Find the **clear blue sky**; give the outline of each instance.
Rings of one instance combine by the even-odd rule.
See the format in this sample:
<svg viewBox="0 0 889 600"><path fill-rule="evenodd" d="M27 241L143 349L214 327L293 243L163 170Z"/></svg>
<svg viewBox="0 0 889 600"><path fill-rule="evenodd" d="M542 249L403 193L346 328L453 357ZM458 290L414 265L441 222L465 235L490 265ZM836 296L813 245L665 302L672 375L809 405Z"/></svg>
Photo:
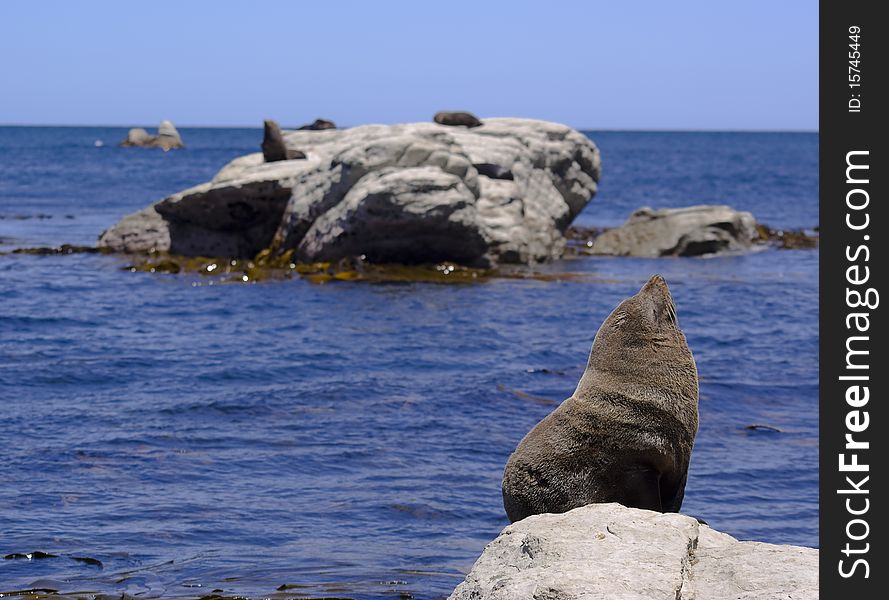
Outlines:
<svg viewBox="0 0 889 600"><path fill-rule="evenodd" d="M179 125L259 125L264 117L295 125L322 116L343 125L427 120L439 109L468 109L481 116L521 116L559 121L579 128L680 129L818 129L818 2L814 0L599 1L473 2L454 0L387 2L380 0L319 2L295 1L58 1L32 0L0 4L0 123L153 125L167 117Z"/></svg>

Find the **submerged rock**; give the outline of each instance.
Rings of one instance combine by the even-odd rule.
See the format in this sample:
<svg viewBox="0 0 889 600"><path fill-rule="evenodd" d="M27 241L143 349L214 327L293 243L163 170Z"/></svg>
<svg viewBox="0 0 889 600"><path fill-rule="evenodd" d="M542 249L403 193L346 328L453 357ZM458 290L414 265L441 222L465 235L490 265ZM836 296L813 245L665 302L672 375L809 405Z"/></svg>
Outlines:
<svg viewBox="0 0 889 600"><path fill-rule="evenodd" d="M818 551L810 548L741 541L702 524L690 516L628 508L612 503L589 505L560 514L545 514L532 516L506 527L496 539L488 544L463 583L456 588L448 600L571 600L614 598L647 600L693 598L697 600L818 599Z"/></svg>
<svg viewBox="0 0 889 600"><path fill-rule="evenodd" d="M262 152L241 157L226 165L211 181L173 195L121 221L100 236L99 246L122 252L160 251L190 256L252 257L267 247L280 254L293 249L296 260L308 262L364 255L371 260L412 264L449 260L475 266L542 261L560 256L565 246L564 230L596 193L600 167L599 151L588 138L566 126L542 121L503 118L486 120L483 125L470 129L449 127L431 123L363 126L345 130L293 131L281 133L287 151L302 150L306 159L266 161Z"/></svg>
<svg viewBox="0 0 889 600"><path fill-rule="evenodd" d="M683 208L654 210L647 207L636 210L622 227L606 231L594 239L591 249L591 254L649 257L670 256L692 256L749 250L760 238L752 213L738 211L724 205L697 205Z"/></svg>
<svg viewBox="0 0 889 600"><path fill-rule="evenodd" d="M157 135L152 136L144 128L134 128L129 130L127 138L119 144L122 147L133 147L160 148L166 150L184 148L184 145L178 132L172 122L165 120L160 123Z"/></svg>

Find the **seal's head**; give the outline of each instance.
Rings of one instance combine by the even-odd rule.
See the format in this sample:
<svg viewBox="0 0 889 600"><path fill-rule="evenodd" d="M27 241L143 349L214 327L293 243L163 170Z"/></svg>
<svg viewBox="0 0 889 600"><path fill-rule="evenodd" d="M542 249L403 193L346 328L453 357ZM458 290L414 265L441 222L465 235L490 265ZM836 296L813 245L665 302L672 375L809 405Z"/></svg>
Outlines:
<svg viewBox="0 0 889 600"><path fill-rule="evenodd" d="M586 372L575 394L582 394L586 385L596 381L596 387L602 388L602 382L608 382L611 391L648 396L647 390L654 388L697 402L697 373L693 357L677 321L675 305L666 282L660 275L653 275L637 294L625 300L608 316L596 335L591 351Z"/></svg>
<svg viewBox="0 0 889 600"><path fill-rule="evenodd" d="M594 349L601 350L616 344L622 347L632 347L647 344L654 341L665 343L685 343L684 337L677 324L675 306L666 282L661 275L653 275L637 294L623 301L609 316L602 325L596 337Z"/></svg>

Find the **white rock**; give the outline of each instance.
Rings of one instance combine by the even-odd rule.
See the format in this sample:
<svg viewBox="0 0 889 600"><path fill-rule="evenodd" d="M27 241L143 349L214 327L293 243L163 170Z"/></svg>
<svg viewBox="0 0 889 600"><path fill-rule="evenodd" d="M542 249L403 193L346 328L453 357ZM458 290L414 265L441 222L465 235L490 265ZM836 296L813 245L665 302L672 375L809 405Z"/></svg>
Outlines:
<svg viewBox="0 0 889 600"><path fill-rule="evenodd" d="M131 128L128 132L127 137L123 143L129 145L141 145L149 142L154 138L143 128Z"/></svg>
<svg viewBox="0 0 889 600"><path fill-rule="evenodd" d="M428 167L390 168L369 173L350 189L343 200L314 221L299 245L299 256L306 261L327 261L345 256L364 255L372 262L432 263L444 260L471 262L484 253L488 245L477 227L476 197L459 176Z"/></svg>
<svg viewBox="0 0 889 600"><path fill-rule="evenodd" d="M749 250L753 243L758 238L755 219L751 213L737 211L728 206L716 205L698 205L683 208L654 210L644 207L634 212L623 226L605 232L595 239L592 248L594 254L648 257L669 256L692 256Z"/></svg>
<svg viewBox="0 0 889 600"><path fill-rule="evenodd" d="M183 148L184 145L178 132L171 121L165 120L160 123L157 135L150 135L144 128L133 128L128 131L127 138L118 145L124 147L133 147L160 148L166 150L179 148Z"/></svg>
<svg viewBox="0 0 889 600"><path fill-rule="evenodd" d="M170 233L168 222L155 210L155 206L150 206L140 211L127 216L113 227L101 234L99 246L111 248L126 248L128 252L139 252L168 251L170 247Z"/></svg>
<svg viewBox="0 0 889 600"><path fill-rule="evenodd" d="M159 146L166 149L185 147L177 130L171 121L167 120L163 120L159 125L157 138L155 143Z"/></svg>
<svg viewBox="0 0 889 600"><path fill-rule="evenodd" d="M465 579L450 596L450 600L551 600L636 599L643 600L814 599L818 597L818 552L814 549L739 541L699 523L696 519L675 513L666 514L624 507L614 503L589 505L561 514L534 515L507 527L486 548Z"/></svg>

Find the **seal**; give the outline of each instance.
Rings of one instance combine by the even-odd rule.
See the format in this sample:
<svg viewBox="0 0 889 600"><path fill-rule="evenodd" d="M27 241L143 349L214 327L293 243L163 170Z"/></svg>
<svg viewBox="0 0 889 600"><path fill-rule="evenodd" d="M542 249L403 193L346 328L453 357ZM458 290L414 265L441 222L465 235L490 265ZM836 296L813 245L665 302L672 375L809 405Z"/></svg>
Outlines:
<svg viewBox="0 0 889 600"><path fill-rule="evenodd" d="M617 502L626 506L666 512L678 512L683 500L689 462L698 424L698 380L695 362L676 320L676 310L668 287L661 275L655 275L633 296L623 301L607 318L595 336L585 372L573 394L525 435L507 462L502 483L503 504L511 522L542 512L560 513L591 503Z"/></svg>
<svg viewBox="0 0 889 600"><path fill-rule="evenodd" d="M468 128L474 128L483 124L474 114L467 112L453 112L441 111L434 115L434 122L442 125L453 126L464 126Z"/></svg>
<svg viewBox="0 0 889 600"><path fill-rule="evenodd" d="M312 123L300 126L297 130L308 130L317 131L322 130L337 129L336 125L332 120L320 119L315 119Z"/></svg>
<svg viewBox="0 0 889 600"><path fill-rule="evenodd" d="M265 162L273 162L285 160L303 159L307 156L301 151L287 148L280 128L277 122L273 120L264 120L264 136L261 145L263 156Z"/></svg>

